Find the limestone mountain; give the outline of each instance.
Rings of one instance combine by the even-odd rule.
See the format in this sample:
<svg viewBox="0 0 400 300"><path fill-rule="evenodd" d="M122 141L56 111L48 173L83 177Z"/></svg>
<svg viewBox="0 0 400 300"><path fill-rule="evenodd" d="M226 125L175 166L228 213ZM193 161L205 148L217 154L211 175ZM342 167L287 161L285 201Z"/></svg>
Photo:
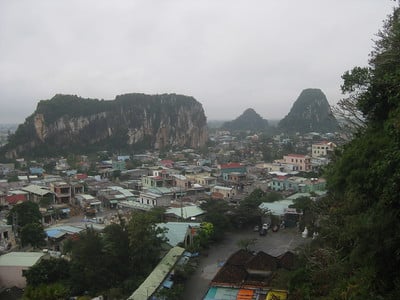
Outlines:
<svg viewBox="0 0 400 300"><path fill-rule="evenodd" d="M254 109L250 108L248 108L238 117L234 120L226 122L222 125L222 128L233 131L238 130L239 130L262 131L267 129L268 127L268 121L262 118Z"/></svg>
<svg viewBox="0 0 400 300"><path fill-rule="evenodd" d="M319 89L304 89L301 93L293 105L289 113L279 122L278 127L281 131L290 132L298 132L303 133L316 131L323 133L336 131L338 127L338 123L336 119L333 115L330 106L324 93Z"/></svg>
<svg viewBox="0 0 400 300"><path fill-rule="evenodd" d="M177 147L186 147L197 148L206 144L208 137L206 119L202 105L192 97L173 94L151 95L133 93L118 96L113 100L86 99L71 95L56 95L52 99L40 101L34 113L26 119L24 123L20 125L14 135L10 136L9 143L1 149L1 153L8 158L14 158L22 155L31 156L43 156L47 155L95 151L99 150L158 149Z"/></svg>

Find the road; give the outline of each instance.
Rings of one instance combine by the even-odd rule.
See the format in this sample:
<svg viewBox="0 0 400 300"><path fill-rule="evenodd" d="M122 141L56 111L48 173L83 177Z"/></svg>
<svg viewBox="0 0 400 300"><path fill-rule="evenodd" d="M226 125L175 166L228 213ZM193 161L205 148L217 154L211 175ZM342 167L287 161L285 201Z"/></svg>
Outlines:
<svg viewBox="0 0 400 300"><path fill-rule="evenodd" d="M292 251L311 240L309 239L304 239L295 227L292 229L284 229L274 233L270 231L266 236L259 236L257 232L253 232L250 230L245 230L228 233L223 241L217 244L212 246L207 250L208 256L201 256L199 260L199 265L195 271L185 284L183 299L200 300L204 297L208 289L209 283L218 271L222 263L228 259L230 255L239 250L237 242L243 239L254 238L256 242L254 246L249 247L251 251L263 251L273 256L277 256L289 250Z"/></svg>

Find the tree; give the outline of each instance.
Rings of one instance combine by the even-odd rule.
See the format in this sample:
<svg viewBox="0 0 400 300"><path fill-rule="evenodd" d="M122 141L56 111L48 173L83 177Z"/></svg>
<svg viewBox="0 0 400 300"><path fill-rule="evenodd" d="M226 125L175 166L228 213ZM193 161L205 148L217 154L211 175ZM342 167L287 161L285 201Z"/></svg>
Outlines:
<svg viewBox="0 0 400 300"><path fill-rule="evenodd" d="M20 234L21 242L22 246L25 246L30 245L35 248L37 248L46 244L45 241L46 235L41 224L35 223L29 223L22 227Z"/></svg>
<svg viewBox="0 0 400 300"><path fill-rule="evenodd" d="M86 232L79 234L79 238L72 242L70 255L71 259L71 278L70 276L72 292L79 294L87 290L90 294L94 294L99 291L109 288L112 283L105 274L109 273L107 261L108 257L103 250L103 243L100 235L91 228L87 228Z"/></svg>
<svg viewBox="0 0 400 300"><path fill-rule="evenodd" d="M26 279L28 285L35 287L41 285L46 285L60 281L66 281L69 277L69 268L70 264L67 260L63 259L49 258L51 259L44 259L24 272L23 274Z"/></svg>
<svg viewBox="0 0 400 300"><path fill-rule="evenodd" d="M54 284L47 285L33 286L29 286L25 289L24 294L22 299L25 300L61 300L66 299L68 295L70 295L69 291L67 287L60 283L52 283Z"/></svg>
<svg viewBox="0 0 400 300"><path fill-rule="evenodd" d="M104 229L102 237L103 241L103 250L107 259L104 262L107 266L109 277L109 281L113 283L114 286L119 284L130 275L129 258L130 254L129 241L127 229L124 222L120 224L112 224L108 226Z"/></svg>
<svg viewBox="0 0 400 300"><path fill-rule="evenodd" d="M136 272L135 276L147 275L154 267L158 263L160 256L162 243L166 241L163 235L164 230L156 226L154 220L151 215L143 212L135 212L131 217L127 227L128 233L130 252L130 258L131 266Z"/></svg>
<svg viewBox="0 0 400 300"><path fill-rule="evenodd" d="M208 200L201 204L201 208L206 211L204 217L204 221L213 224L213 232L210 238L216 241L222 239L226 230L228 230L231 226L231 221L228 216L230 208L226 201L220 200Z"/></svg>
<svg viewBox="0 0 400 300"><path fill-rule="evenodd" d="M340 299L400 299L400 256L398 251L400 243L400 228L399 224L400 206L399 198L400 190L400 31L400 9L396 7L380 32L367 69L354 69L344 75L343 91L351 94L354 108L360 110L364 124L363 129L357 131L352 140L336 153L334 161L327 170L327 184L330 194L318 205L325 206L325 212L320 216L321 228L318 242L307 252L301 269L305 275L301 280L299 275L291 283L292 295L298 293L307 293L309 298Z"/></svg>
<svg viewBox="0 0 400 300"><path fill-rule="evenodd" d="M30 201L26 201L26 202L21 203L14 206L10 211L7 217L7 220L8 224L13 224L13 218L16 217L17 223L17 225L21 228L28 224L33 223L35 223L40 224L41 222L42 216L40 212L39 207L36 203Z"/></svg>
<svg viewBox="0 0 400 300"><path fill-rule="evenodd" d="M240 226L247 226L261 223L261 217L263 214L259 207L260 204L265 201L266 193L262 190L258 188L251 192L246 198L241 201L239 205L235 211L235 219L240 221Z"/></svg>

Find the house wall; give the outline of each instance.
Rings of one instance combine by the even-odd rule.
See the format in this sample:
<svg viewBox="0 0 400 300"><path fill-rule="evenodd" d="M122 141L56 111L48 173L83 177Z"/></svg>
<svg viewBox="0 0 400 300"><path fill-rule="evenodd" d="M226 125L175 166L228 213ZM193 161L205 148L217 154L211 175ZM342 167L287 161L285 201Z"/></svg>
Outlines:
<svg viewBox="0 0 400 300"><path fill-rule="evenodd" d="M311 170L311 162L309 157L302 155L288 155L283 157L284 161L284 163L291 164L297 166L297 171L307 171Z"/></svg>
<svg viewBox="0 0 400 300"><path fill-rule="evenodd" d="M212 192L214 192L222 194L224 198L230 198L236 195L235 190L231 188L221 187L216 186L212 188Z"/></svg>
<svg viewBox="0 0 400 300"><path fill-rule="evenodd" d="M25 288L26 286L26 281L25 277L22 276L22 271L28 269L27 267L17 266L0 266L0 287L10 288L14 286L15 286L19 288Z"/></svg>

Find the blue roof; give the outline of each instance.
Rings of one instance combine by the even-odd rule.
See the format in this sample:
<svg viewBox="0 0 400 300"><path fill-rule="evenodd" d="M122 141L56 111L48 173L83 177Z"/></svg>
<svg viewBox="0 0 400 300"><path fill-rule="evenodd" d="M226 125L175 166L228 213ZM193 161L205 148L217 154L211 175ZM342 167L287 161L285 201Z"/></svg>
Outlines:
<svg viewBox="0 0 400 300"><path fill-rule="evenodd" d="M46 235L51 238L59 238L65 235L66 234L71 234L78 233L84 230L84 229L72 226L67 225L63 225L61 226L53 227L46 229L45 230Z"/></svg>
<svg viewBox="0 0 400 300"><path fill-rule="evenodd" d="M56 229L51 229L49 230L45 230L46 233L48 237L53 238L58 238L63 236L67 233L64 231L63 231Z"/></svg>
<svg viewBox="0 0 400 300"><path fill-rule="evenodd" d="M239 292L239 289L232 288L218 287L211 287L208 291L204 300L227 300L236 299L237 296Z"/></svg>

